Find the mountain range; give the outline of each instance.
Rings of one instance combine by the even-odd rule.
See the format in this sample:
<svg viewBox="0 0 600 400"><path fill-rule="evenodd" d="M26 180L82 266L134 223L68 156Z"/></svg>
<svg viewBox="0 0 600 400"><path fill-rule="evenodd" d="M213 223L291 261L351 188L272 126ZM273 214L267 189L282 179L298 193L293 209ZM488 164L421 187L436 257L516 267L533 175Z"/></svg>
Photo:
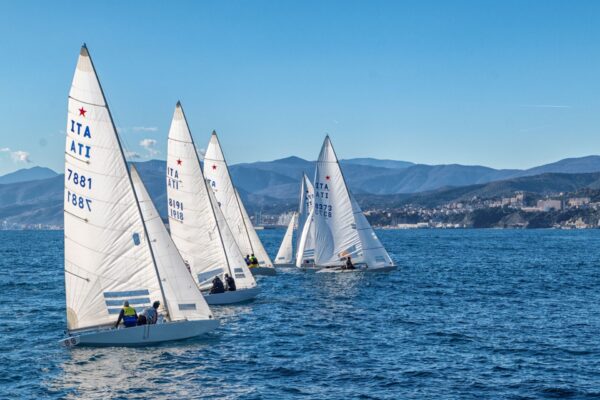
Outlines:
<svg viewBox="0 0 600 400"><path fill-rule="evenodd" d="M25 169L21 169L11 173L1 176L0 177L0 184L5 184L37 180L51 178L56 176L59 174L49 168L36 166L31 168Z"/></svg>
<svg viewBox="0 0 600 400"><path fill-rule="evenodd" d="M428 204L467 196L502 193L512 189L540 192L562 188L569 189L593 186L595 177L579 176L600 172L600 156L588 156L579 158L571 158L525 170L511 169L497 169L481 166L468 166L456 164L442 165L425 165L401 161L364 158L341 160L344 176L350 188L360 202L390 206L396 203L410 202ZM62 225L63 176L47 168L36 167L17 171L0 177L0 220L12 224L39 224ZM305 171L311 179L314 174L315 162L293 156L273 161L235 164L230 167L231 175L250 213L257 210L275 214L295 208L301 174ZM135 163L160 213L166 216L165 160L151 160Z"/></svg>

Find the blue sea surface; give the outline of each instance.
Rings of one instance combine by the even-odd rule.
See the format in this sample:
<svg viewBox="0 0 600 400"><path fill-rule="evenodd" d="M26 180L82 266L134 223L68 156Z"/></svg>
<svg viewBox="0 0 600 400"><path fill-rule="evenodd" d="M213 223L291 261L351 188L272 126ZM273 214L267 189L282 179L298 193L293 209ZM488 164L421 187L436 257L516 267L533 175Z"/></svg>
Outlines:
<svg viewBox="0 0 600 400"><path fill-rule="evenodd" d="M177 398L284 399L288 398L367 399L457 399L600 398L600 231L514 230L408 230L379 232L380 237L400 269L388 274L318 274L291 269L280 271L276 277L259 277L262 293L256 301L238 306L212 308L222 326L203 338L145 348L64 348L58 345L65 328L62 231L0 232L0 398L170 399ZM259 232L270 254L275 254L284 230Z"/></svg>

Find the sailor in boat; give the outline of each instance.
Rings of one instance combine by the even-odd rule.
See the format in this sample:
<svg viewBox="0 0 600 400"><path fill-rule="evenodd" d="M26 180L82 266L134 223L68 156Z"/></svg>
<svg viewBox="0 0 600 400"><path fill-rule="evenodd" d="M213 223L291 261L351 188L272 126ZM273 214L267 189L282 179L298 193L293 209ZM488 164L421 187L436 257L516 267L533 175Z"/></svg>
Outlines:
<svg viewBox="0 0 600 400"><path fill-rule="evenodd" d="M218 275L215 277L212 282L212 287L209 294L213 294L224 293L225 291L224 285L222 281Z"/></svg>
<svg viewBox="0 0 600 400"><path fill-rule="evenodd" d="M354 270L355 268L351 260L351 256L347 256L346 260L345 265L342 266L342 269L347 270Z"/></svg>
<svg viewBox="0 0 600 400"><path fill-rule="evenodd" d="M236 286L234 278L228 274L225 274L226 290L229 291L234 291L236 290Z"/></svg>
<svg viewBox="0 0 600 400"><path fill-rule="evenodd" d="M250 268L254 268L259 266L259 263L257 259L253 253L252 253L249 259L250 261Z"/></svg>
<svg viewBox="0 0 600 400"><path fill-rule="evenodd" d="M247 266L250 266L251 264L250 256L247 254L244 259L246 263Z"/></svg>
<svg viewBox="0 0 600 400"><path fill-rule="evenodd" d="M155 301L152 306L153 307L148 307L142 311L138 317L137 325L156 324L158 319L158 309L160 305L160 301Z"/></svg>
<svg viewBox="0 0 600 400"><path fill-rule="evenodd" d="M136 326L137 324L138 317L135 309L128 304L130 303L126 300L123 305L123 307L119 314L118 319L115 325L117 329L122 320L124 325L126 328Z"/></svg>

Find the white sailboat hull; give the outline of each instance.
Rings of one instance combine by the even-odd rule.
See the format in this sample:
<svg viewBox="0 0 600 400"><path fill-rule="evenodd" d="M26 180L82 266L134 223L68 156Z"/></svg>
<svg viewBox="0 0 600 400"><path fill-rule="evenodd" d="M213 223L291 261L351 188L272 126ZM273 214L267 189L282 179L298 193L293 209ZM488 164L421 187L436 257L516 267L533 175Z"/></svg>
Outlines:
<svg viewBox="0 0 600 400"><path fill-rule="evenodd" d="M253 276L261 275L266 276L271 276L276 275L276 271L275 268L271 267L252 267L248 269L251 271L251 272Z"/></svg>
<svg viewBox="0 0 600 400"><path fill-rule="evenodd" d="M204 294L205 299L209 305L222 305L238 303L252 300L259 294L260 290L257 286L253 288L245 289L239 289L235 291L227 291L223 293L213 294Z"/></svg>
<svg viewBox="0 0 600 400"><path fill-rule="evenodd" d="M198 336L213 330L218 327L219 321L212 319L207 320L181 321L138 326L129 328L110 329L81 333L64 339L60 342L66 346L74 346L78 345L89 346L139 346L150 345L169 341L182 340Z"/></svg>
<svg viewBox="0 0 600 400"><path fill-rule="evenodd" d="M295 268L295 263L291 262L289 263L276 263L275 266L277 269L282 268Z"/></svg>

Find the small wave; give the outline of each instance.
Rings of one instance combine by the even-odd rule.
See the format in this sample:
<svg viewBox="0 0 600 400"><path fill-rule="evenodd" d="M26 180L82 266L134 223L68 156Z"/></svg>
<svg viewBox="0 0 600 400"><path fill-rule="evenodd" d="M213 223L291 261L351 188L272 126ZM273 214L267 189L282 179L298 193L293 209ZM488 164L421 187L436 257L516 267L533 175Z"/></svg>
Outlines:
<svg viewBox="0 0 600 400"><path fill-rule="evenodd" d="M577 396L579 392L570 388L558 387L548 387L541 390L541 395L546 398L565 398Z"/></svg>

